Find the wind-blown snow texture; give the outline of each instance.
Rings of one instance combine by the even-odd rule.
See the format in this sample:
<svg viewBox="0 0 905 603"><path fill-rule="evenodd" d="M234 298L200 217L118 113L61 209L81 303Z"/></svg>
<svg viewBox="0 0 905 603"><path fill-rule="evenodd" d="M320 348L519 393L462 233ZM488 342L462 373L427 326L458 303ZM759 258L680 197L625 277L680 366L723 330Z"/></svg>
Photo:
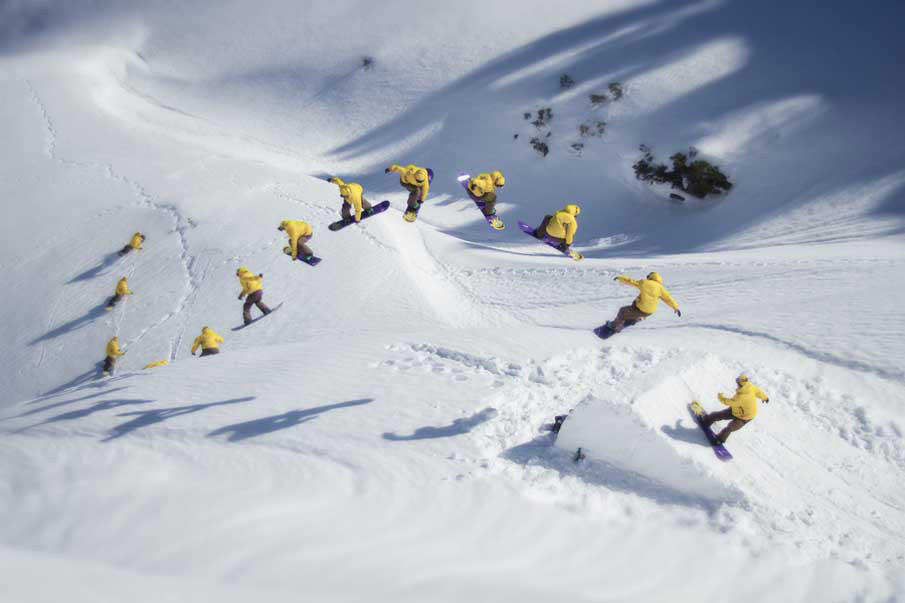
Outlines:
<svg viewBox="0 0 905 603"><path fill-rule="evenodd" d="M900 3L745 2L741 0L569 2L269 2L55 2L0 3L0 195L5 205L0 254L4 276L0 360L0 581L3 601L485 601L881 601L905 599L905 285L905 146ZM587 259L575 264L511 228L492 232L454 177L496 169L507 175L497 211L507 223L536 222L568 201L583 206L575 246ZM643 141L662 159L693 144L738 184L725 198L674 205L665 193L636 181L631 169ZM729 439L734 461L718 462L684 407L694 398L713 411L742 369L771 396L755 421ZM681 319L664 308L643 323L603 343L590 332L634 296L614 275L642 276L657 269L683 310ZM391 199L387 213L333 234L325 226L339 217L340 199L327 174L362 183L369 200ZM416 224L400 220L406 194L383 168L391 163L429 165L437 175ZM280 312L240 332L239 265L264 274L265 302L286 304ZM311 247L325 260L316 269L286 260L282 219L305 219L315 227ZM191 359L190 343L206 324L226 337L219 357ZM115 333L126 351L112 379L94 379L106 342ZM101 308L122 275L135 293L109 314ZM587 97L621 81L625 96L592 109ZM144 250L119 258L115 253L137 229L148 235ZM522 115L551 106L554 119L540 131ZM538 427L574 408L556 440ZM605 120L603 137L580 138L578 125ZM549 131L550 154L542 159L527 142ZM143 365L164 358L169 366L141 371ZM564 72L577 84L559 88Z"/></svg>

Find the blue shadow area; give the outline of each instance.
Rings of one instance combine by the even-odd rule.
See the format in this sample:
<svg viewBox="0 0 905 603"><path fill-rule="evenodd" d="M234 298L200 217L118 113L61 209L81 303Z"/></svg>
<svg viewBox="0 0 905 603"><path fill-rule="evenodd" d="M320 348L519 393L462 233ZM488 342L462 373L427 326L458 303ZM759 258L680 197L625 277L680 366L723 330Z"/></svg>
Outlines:
<svg viewBox="0 0 905 603"><path fill-rule="evenodd" d="M138 430L176 417L199 412L213 407L247 402L255 399L254 395L249 397L234 398L216 402L200 404L125 413L118 415L122 417L133 416L134 418L111 429L110 434L100 441L108 442L116 439Z"/></svg>
<svg viewBox="0 0 905 603"><path fill-rule="evenodd" d="M235 442L289 428L314 419L323 413L338 409L364 405L373 402L373 398L366 398L319 406L307 409L289 411L285 413L230 425L219 428L210 432L207 437L213 437L228 434L228 441Z"/></svg>
<svg viewBox="0 0 905 603"><path fill-rule="evenodd" d="M457 419L447 426L427 426L416 429L414 433L410 435L399 435L389 432L383 434L384 439L392 441L405 441L451 437L468 433L477 426L496 417L498 413L495 408L489 407L476 413L469 417Z"/></svg>

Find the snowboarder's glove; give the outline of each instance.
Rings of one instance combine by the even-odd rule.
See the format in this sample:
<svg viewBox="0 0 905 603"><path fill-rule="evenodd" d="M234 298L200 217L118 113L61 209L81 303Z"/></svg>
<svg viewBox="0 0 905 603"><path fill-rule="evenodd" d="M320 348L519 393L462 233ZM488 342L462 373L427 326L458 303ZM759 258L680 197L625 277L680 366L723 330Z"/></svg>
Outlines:
<svg viewBox="0 0 905 603"><path fill-rule="evenodd" d="M244 295L245 294L240 294L238 297L239 300L243 299Z"/></svg>
<svg viewBox="0 0 905 603"><path fill-rule="evenodd" d="M617 277L614 277L613 279L614 281L618 281L619 279L618 275Z"/></svg>
<svg viewBox="0 0 905 603"><path fill-rule="evenodd" d="M764 400L765 403L769 403L770 399L769 401L769 398L768 398Z"/></svg>
<svg viewBox="0 0 905 603"><path fill-rule="evenodd" d="M676 308L675 312L678 317L681 317L682 315L681 311L677 309Z"/></svg>
<svg viewBox="0 0 905 603"><path fill-rule="evenodd" d="M263 276L263 273L259 273L258 277L259 276L261 278L263 278L264 274Z"/></svg>
<svg viewBox="0 0 905 603"><path fill-rule="evenodd" d="M390 171L390 169L388 168L385 169L385 174L389 173Z"/></svg>

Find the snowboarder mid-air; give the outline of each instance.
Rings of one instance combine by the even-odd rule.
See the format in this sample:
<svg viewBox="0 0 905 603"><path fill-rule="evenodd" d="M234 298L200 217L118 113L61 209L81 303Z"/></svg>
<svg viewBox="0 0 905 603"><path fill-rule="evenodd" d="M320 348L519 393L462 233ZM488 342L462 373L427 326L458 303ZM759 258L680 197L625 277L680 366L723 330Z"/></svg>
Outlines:
<svg viewBox="0 0 905 603"><path fill-rule="evenodd" d="M552 215L546 215L541 223L534 231L534 236L539 239L549 239L558 244L557 248L564 253L570 253L574 237L578 227L577 217L580 213L580 206L570 203Z"/></svg>
<svg viewBox="0 0 905 603"><path fill-rule="evenodd" d="M740 374L736 380L737 388L735 394L732 398L725 397L722 393L718 393L718 398L721 403L729 407L721 411L706 414L700 419L706 427L717 421L730 420L729 424L722 429L716 437L720 443L725 443L731 433L740 429L756 417L757 409L757 398L768 404L769 399L763 390L751 383L746 374Z"/></svg>
<svg viewBox="0 0 905 603"><path fill-rule="evenodd" d="M305 244L312 238L313 232L311 227L308 223L301 221L295 221L283 220L277 230L286 232L289 238L288 252L284 247L284 251L294 259L309 259L314 255L313 251Z"/></svg>
<svg viewBox="0 0 905 603"><path fill-rule="evenodd" d="M356 223L361 221L362 213L367 216L370 212L373 206L363 197L363 189L361 185L356 183L346 183L338 177L333 177L328 181L339 186L339 191L343 201L341 212L342 219L346 221L353 219L353 210L354 212L354 220Z"/></svg>
<svg viewBox="0 0 905 603"><path fill-rule="evenodd" d="M140 232L136 232L132 237L129 243L122 248L118 253L121 257L133 250L142 250L142 244L145 240L145 236Z"/></svg>
<svg viewBox="0 0 905 603"><path fill-rule="evenodd" d="M103 366L103 374L108 375L112 375L116 359L125 354L119 349L118 338L119 337L115 336L110 339L106 345L106 355Z"/></svg>
<svg viewBox="0 0 905 603"><path fill-rule="evenodd" d="M118 282L115 288L114 295L109 299L105 309L108 311L112 310L117 303L126 295L132 295L133 293L128 286L127 277L123 276Z"/></svg>
<svg viewBox="0 0 905 603"><path fill-rule="evenodd" d="M677 303L666 290L662 283L662 279L658 272L650 272L645 279L637 280L622 276L614 277L618 282L638 288L640 292L632 304L620 308L614 320L607 323L607 327L616 334L626 326L630 326L650 316L656 311L658 304L661 300L674 310L677 315L681 317L681 312Z"/></svg>
<svg viewBox="0 0 905 603"><path fill-rule="evenodd" d="M236 273L242 288L238 298L241 299L246 298L243 308L243 320L246 325L252 322L251 313L251 305L255 305L265 316L271 312L270 308L262 302L263 290L261 282L263 274L255 275L245 268L239 268Z"/></svg>
<svg viewBox="0 0 905 603"><path fill-rule="evenodd" d="M473 201L478 204L485 217L492 217L496 215L495 205L497 200L496 187L502 188L505 184L505 179L501 172L495 171L488 174L480 174L470 179L467 184L467 190Z"/></svg>
<svg viewBox="0 0 905 603"><path fill-rule="evenodd" d="M427 168L411 165L405 167L393 164L385 169L385 173L395 172L400 174L400 183L409 193L407 201L407 209L404 217L409 221L414 221L421 206L424 202L428 194L430 182L430 175Z"/></svg>
<svg viewBox="0 0 905 603"><path fill-rule="evenodd" d="M204 326L200 335L194 340L191 350L192 355L195 355L196 350L200 346L202 350L201 357L218 354L219 352L219 345L224 342L222 337L207 326Z"/></svg>

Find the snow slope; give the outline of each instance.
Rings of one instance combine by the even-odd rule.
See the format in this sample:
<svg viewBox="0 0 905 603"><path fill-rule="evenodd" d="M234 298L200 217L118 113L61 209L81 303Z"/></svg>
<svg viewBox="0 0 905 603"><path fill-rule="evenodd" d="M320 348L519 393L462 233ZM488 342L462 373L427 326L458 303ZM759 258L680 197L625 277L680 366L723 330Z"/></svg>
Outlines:
<svg viewBox="0 0 905 603"><path fill-rule="evenodd" d="M47 2L0 5L0 129L0 191L6 207L0 250L7 286L2 303L0 438L0 580L10 601L201 600L392 600L396 601L895 600L905 599L905 465L903 248L905 148L893 125L903 120L899 3L841 7L798 1L776 7L738 1L413 4L408 2L270 3L265 11L246 2ZM643 141L662 158L691 144L719 163L738 185L724 199L675 205L635 180L630 168ZM755 421L730 439L733 462L718 462L684 408L695 397L711 410L742 369L771 396ZM590 331L633 297L613 276L659 271L684 311L681 319L665 311L603 344ZM537 221L566 200L583 205L576 245L587 258L574 264L519 233L515 220ZM496 169L508 177L499 207L508 229L491 232L454 179L459 172ZM323 228L338 215L338 196L326 173L361 182L370 200L391 199L390 212L334 234ZM400 220L405 195L382 168L391 163L428 165L436 172L431 199L414 225ZM280 312L239 332L238 266L264 273L265 302L286 304ZM318 268L287 262L277 224L287 218L312 222ZM222 355L200 361L187 354L203 324L225 336ZM104 344L115 333L127 351L112 379L94 380ZM101 306L123 274L136 294L108 315ZM626 96L593 109L586 97L620 81ZM144 250L121 259L113 255L136 229L149 236ZM603 137L580 139L577 125L597 118L608 122ZM556 441L539 426L574 408ZM522 115L551 106L550 126L537 130ZM548 131L551 153L542 159L525 140ZM589 457L576 466L570 456L580 445ZM162 358L171 365L143 372L141 366ZM564 72L578 83L565 91L557 83ZM705 572L689 579L689 560Z"/></svg>

